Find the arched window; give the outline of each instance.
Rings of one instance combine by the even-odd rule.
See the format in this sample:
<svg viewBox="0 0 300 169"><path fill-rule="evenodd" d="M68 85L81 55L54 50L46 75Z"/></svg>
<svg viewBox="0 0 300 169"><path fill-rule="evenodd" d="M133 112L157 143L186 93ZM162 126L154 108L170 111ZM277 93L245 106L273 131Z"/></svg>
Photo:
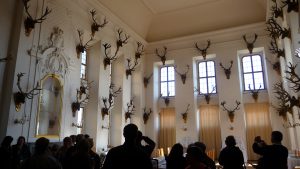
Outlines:
<svg viewBox="0 0 300 169"><path fill-rule="evenodd" d="M160 91L163 97L164 96L175 96L175 73L174 66L165 66L160 69Z"/></svg>
<svg viewBox="0 0 300 169"><path fill-rule="evenodd" d="M216 79L215 66L215 62L213 61L201 61L203 62L199 62L198 67L198 89L199 89L201 94L214 93L216 93Z"/></svg>

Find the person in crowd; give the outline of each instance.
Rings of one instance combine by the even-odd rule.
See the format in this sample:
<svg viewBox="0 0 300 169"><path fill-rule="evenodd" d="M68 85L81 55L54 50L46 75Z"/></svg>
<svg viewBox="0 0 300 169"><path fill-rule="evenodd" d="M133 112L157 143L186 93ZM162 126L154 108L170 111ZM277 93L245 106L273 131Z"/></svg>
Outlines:
<svg viewBox="0 0 300 169"><path fill-rule="evenodd" d="M244 160L242 151L236 146L236 142L234 136L228 136L225 141L226 146L220 153L219 158L219 162L223 167L223 169L243 169L244 167Z"/></svg>
<svg viewBox="0 0 300 169"><path fill-rule="evenodd" d="M94 142L92 138L88 138L87 140L89 144L89 154L90 158L92 161L93 169L100 169L101 163L100 156L92 150L93 145L94 147Z"/></svg>
<svg viewBox="0 0 300 169"><path fill-rule="evenodd" d="M150 158L152 153L154 149L156 144L155 143L155 142L148 137L147 136L143 136L142 132L140 131L138 131L137 142L137 144L148 156ZM143 141L147 144L146 145L142 145L142 141Z"/></svg>
<svg viewBox="0 0 300 169"><path fill-rule="evenodd" d="M199 148L200 148L203 153L203 162L208 168L212 169L216 169L216 166L214 160L209 157L208 156L205 152L206 152L206 145L204 143L200 142L195 142L194 145L195 146Z"/></svg>
<svg viewBox="0 0 300 169"><path fill-rule="evenodd" d="M124 127L123 132L123 136L125 137L125 141L124 144L110 149L106 157L103 167L103 169L119 169L123 168L130 169L152 169L152 164L150 159L146 153L138 147L136 141L137 143L138 127L134 124L129 124Z"/></svg>
<svg viewBox="0 0 300 169"><path fill-rule="evenodd" d="M44 137L40 137L42 138L37 139L35 143L35 148L33 156L32 156L23 162L21 166L21 169L62 169L62 168L59 162L53 157L49 151L49 140L46 138Z"/></svg>
<svg viewBox="0 0 300 169"><path fill-rule="evenodd" d="M189 146L188 145L186 157L187 165L185 169L208 169L206 165L202 162L203 160L204 154L201 150L201 149L193 145Z"/></svg>
<svg viewBox="0 0 300 169"><path fill-rule="evenodd" d="M64 169L70 169L68 168L70 165L70 161L71 163L70 159L77 153L78 149L78 145L83 139L84 141L84 135L82 134L78 134L76 137L76 143L72 146L69 148L68 149L65 156L65 161L64 159L63 165L65 166Z"/></svg>
<svg viewBox="0 0 300 169"><path fill-rule="evenodd" d="M186 160L184 156L183 155L183 146L179 143L177 143L173 145L169 154L166 158L166 169L184 169L186 165Z"/></svg>
<svg viewBox="0 0 300 169"><path fill-rule="evenodd" d="M31 156L31 153L29 148L26 143L25 138L26 137L20 136L18 139L16 144L12 146L13 163L13 168L15 169L19 169L22 162L27 159Z"/></svg>
<svg viewBox="0 0 300 169"><path fill-rule="evenodd" d="M263 157L259 160L258 167L260 169L285 169L289 168L287 166L288 150L286 147L281 144L283 137L282 133L279 131L273 131L271 134L271 139L272 145L267 145L258 135L255 139L255 141L252 147L254 152L262 156Z"/></svg>
<svg viewBox="0 0 300 169"><path fill-rule="evenodd" d="M0 151L0 162L1 168L3 167L5 169L11 169L12 167L12 155L11 144L13 140L14 139L10 136L5 136L1 144Z"/></svg>
<svg viewBox="0 0 300 169"><path fill-rule="evenodd" d="M76 152L70 159L70 163L68 163L68 168L73 169L94 169L93 166L93 162L89 154L90 146L90 145L87 139L84 139L78 142L76 140L77 146Z"/></svg>
<svg viewBox="0 0 300 169"><path fill-rule="evenodd" d="M76 143L76 135L70 135L70 137L72 141L72 145L75 145Z"/></svg>
<svg viewBox="0 0 300 169"><path fill-rule="evenodd" d="M52 156L56 158L58 161L58 152L59 148L60 148L58 144L54 143L54 145L53 143L51 147L49 147L49 151L50 150Z"/></svg>
<svg viewBox="0 0 300 169"><path fill-rule="evenodd" d="M72 145L72 141L70 137L65 137L63 140L63 146L59 148L58 152L57 153L57 157L58 159L61 163L63 167L64 169L65 167L66 163L65 165L66 154L68 150Z"/></svg>

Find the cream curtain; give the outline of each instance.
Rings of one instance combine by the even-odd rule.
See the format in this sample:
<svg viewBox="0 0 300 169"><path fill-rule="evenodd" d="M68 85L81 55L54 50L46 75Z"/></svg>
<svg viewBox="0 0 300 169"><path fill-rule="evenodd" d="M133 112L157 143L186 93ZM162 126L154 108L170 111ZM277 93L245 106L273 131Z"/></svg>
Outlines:
<svg viewBox="0 0 300 169"><path fill-rule="evenodd" d="M272 131L269 117L269 104L267 103L248 103L244 105L245 109L246 119L246 129L247 143L247 147L248 159L251 160L255 160L259 159L259 155L255 154L252 149L252 145L254 142L254 138L257 136L261 136L261 137L266 143L270 143L270 139L271 131Z"/></svg>
<svg viewBox="0 0 300 169"><path fill-rule="evenodd" d="M173 108L163 108L160 113L160 124L159 135L158 144L158 148L163 148L165 153L167 153L167 149L168 147L172 147L175 143L176 142L176 138L175 134L176 134L175 115L175 109Z"/></svg>
<svg viewBox="0 0 300 169"><path fill-rule="evenodd" d="M200 141L206 144L206 150L209 151L214 151L215 157L218 157L221 147L221 135L219 119L219 106L217 105L203 105L205 106L200 106Z"/></svg>

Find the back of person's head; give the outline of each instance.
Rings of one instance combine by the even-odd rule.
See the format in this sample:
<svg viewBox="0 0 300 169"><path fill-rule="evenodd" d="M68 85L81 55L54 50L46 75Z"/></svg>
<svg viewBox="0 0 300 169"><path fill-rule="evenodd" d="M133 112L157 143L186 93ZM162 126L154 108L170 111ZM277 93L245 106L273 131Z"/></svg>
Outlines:
<svg viewBox="0 0 300 169"><path fill-rule="evenodd" d="M225 142L225 144L229 147L235 146L236 144L236 142L234 136L230 135L231 136L227 136Z"/></svg>
<svg viewBox="0 0 300 169"><path fill-rule="evenodd" d="M82 134L78 134L76 137L76 144L80 142L82 142L80 141L84 139L84 135Z"/></svg>
<svg viewBox="0 0 300 169"><path fill-rule="evenodd" d="M196 142L195 141L194 146L199 147L202 151L203 152L207 151L206 150L206 145L204 143L200 142Z"/></svg>
<svg viewBox="0 0 300 169"><path fill-rule="evenodd" d="M183 156L183 146L179 143L177 143L173 145L169 154L169 157L172 158L173 157L174 158Z"/></svg>
<svg viewBox="0 0 300 169"><path fill-rule="evenodd" d="M192 165L195 164L200 163L202 160L204 156L204 154L199 147L194 146L190 146L189 148L188 146L186 158L187 159L187 163Z"/></svg>
<svg viewBox="0 0 300 169"><path fill-rule="evenodd" d="M86 134L84 136L85 140L86 139L90 138L90 135Z"/></svg>
<svg viewBox="0 0 300 169"><path fill-rule="evenodd" d="M19 145L21 145L25 144L25 137L24 136L20 136L17 141L18 146Z"/></svg>
<svg viewBox="0 0 300 169"><path fill-rule="evenodd" d="M65 147L69 147L72 146L72 139L69 137L65 137L63 140L63 144Z"/></svg>
<svg viewBox="0 0 300 169"><path fill-rule="evenodd" d="M92 138L87 138L87 140L89 144L90 149L94 146L94 142Z"/></svg>
<svg viewBox="0 0 300 169"><path fill-rule="evenodd" d="M87 139L85 139L81 140L81 141L77 143L78 153L83 154L84 154L88 153L90 149L90 145Z"/></svg>
<svg viewBox="0 0 300 169"><path fill-rule="evenodd" d="M72 139L72 144L75 144L76 142L76 135L70 135L71 141Z"/></svg>
<svg viewBox="0 0 300 169"><path fill-rule="evenodd" d="M9 136L5 136L1 144L1 147L9 147L10 146L12 141L13 141L13 137Z"/></svg>
<svg viewBox="0 0 300 169"><path fill-rule="evenodd" d="M129 141L133 141L133 140L135 141L137 137L138 131L138 127L134 124L131 123L131 124L126 125L123 130L123 135L125 138L125 140Z"/></svg>
<svg viewBox="0 0 300 169"><path fill-rule="evenodd" d="M281 132L279 131L273 131L271 135L271 142L274 143L281 143L281 142L283 138L283 136Z"/></svg>
<svg viewBox="0 0 300 169"><path fill-rule="evenodd" d="M49 140L47 138L43 137L42 137L38 139L37 139L35 143L35 154L42 154L46 152L47 152L49 144Z"/></svg>

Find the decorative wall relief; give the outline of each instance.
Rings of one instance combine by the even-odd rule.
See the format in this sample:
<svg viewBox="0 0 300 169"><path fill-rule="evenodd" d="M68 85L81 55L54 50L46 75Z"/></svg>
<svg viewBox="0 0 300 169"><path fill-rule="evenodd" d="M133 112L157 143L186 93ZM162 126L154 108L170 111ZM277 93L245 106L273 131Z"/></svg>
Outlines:
<svg viewBox="0 0 300 169"><path fill-rule="evenodd" d="M229 117L231 123L234 122L234 116L235 116L234 112L237 110L239 110L239 108L240 102L238 101L236 101L236 107L233 109L227 109L225 106L226 102L224 101L222 102L221 103L222 108L223 106L223 111L226 111L228 113L228 117Z"/></svg>
<svg viewBox="0 0 300 169"><path fill-rule="evenodd" d="M187 123L187 118L190 104L188 104L187 108L184 113L181 113L183 121L185 122L183 123Z"/></svg>
<svg viewBox="0 0 300 169"><path fill-rule="evenodd" d="M152 110L150 107L148 112L145 106L144 110L143 117L144 124L146 124L149 119L150 116L152 112Z"/></svg>
<svg viewBox="0 0 300 169"><path fill-rule="evenodd" d="M255 102L257 102L259 94L260 88L261 90L261 86L260 84L259 89L255 90L256 89L251 89L251 85L249 83L248 88Z"/></svg>
<svg viewBox="0 0 300 169"><path fill-rule="evenodd" d="M102 98L102 100L104 107L103 106L101 110L102 120L104 120L105 115L109 115L110 110L113 108L114 104L114 98L116 98L118 94L120 94L122 92L122 88L120 86L115 92L114 89L115 85L111 83L110 86L109 93L109 97L107 98Z"/></svg>
<svg viewBox="0 0 300 169"><path fill-rule="evenodd" d="M168 47L164 46L164 50L161 55L158 49L155 50L156 55L160 58L160 59L164 66L166 61L167 48Z"/></svg>
<svg viewBox="0 0 300 169"><path fill-rule="evenodd" d="M85 52L89 46L88 43L89 43L94 40L93 36L91 36L89 40L84 44L83 41L83 32L79 30L77 30L79 37L80 43L76 46L77 58L80 58L80 54Z"/></svg>
<svg viewBox="0 0 300 169"><path fill-rule="evenodd" d="M174 67L175 71L179 76L180 74L181 79L183 84L185 84L187 76L187 74L189 70L189 65L186 65L187 69L186 72L182 73L181 73L177 71L177 67L176 66Z"/></svg>
<svg viewBox="0 0 300 169"><path fill-rule="evenodd" d="M207 40L207 46L204 48L200 48L196 42L195 45L196 49L200 52L204 60L206 60L207 52L207 51L211 44L210 40Z"/></svg>
<svg viewBox="0 0 300 169"><path fill-rule="evenodd" d="M254 47L254 43L256 42L258 36L255 32L254 39L253 38L252 42L250 42L246 39L246 35L243 35L243 38L246 44L247 48L248 49L250 54L254 53L253 52Z"/></svg>
<svg viewBox="0 0 300 169"><path fill-rule="evenodd" d="M21 77L23 77L25 73L18 73L17 76L17 86L19 90L19 92L14 93L14 96L15 108L17 112L20 111L21 107L21 105L25 103L26 99L33 99L34 96L39 94L40 93L35 93L35 91L39 91L41 90L38 82L35 87L31 90L27 91L29 92L24 92L20 84L21 80Z"/></svg>
<svg viewBox="0 0 300 169"><path fill-rule="evenodd" d="M127 110L125 112L125 121L127 121L127 119L131 119L131 117L134 113L133 112L135 111L135 107L133 103L133 97L128 104L127 102Z"/></svg>
<svg viewBox="0 0 300 169"><path fill-rule="evenodd" d="M28 10L29 8L28 2L31 0L23 0L23 2L27 16L24 22L25 30L25 35L28 36L30 35L31 31L35 28L35 24L37 23L41 23L45 20L47 15L51 13L51 9L50 11L48 7L47 6L45 11L40 18L33 19L33 18L30 14Z"/></svg>
<svg viewBox="0 0 300 169"><path fill-rule="evenodd" d="M153 75L153 73L152 73L147 77L146 75L143 79L144 87L147 88L147 86L149 82L149 81Z"/></svg>
<svg viewBox="0 0 300 169"><path fill-rule="evenodd" d="M103 19L103 23L99 24L96 20L95 15L96 15L96 11L95 10L91 10L90 12L92 16L93 24L92 22L91 28L92 36L96 35L95 34L95 32L99 31L99 28L103 28L108 22L105 17L104 21Z"/></svg>
<svg viewBox="0 0 300 169"><path fill-rule="evenodd" d="M230 79L232 64L233 66L233 62L231 59L230 64L231 65L227 68L225 68L222 64L221 62L220 65L223 69L227 79Z"/></svg>

